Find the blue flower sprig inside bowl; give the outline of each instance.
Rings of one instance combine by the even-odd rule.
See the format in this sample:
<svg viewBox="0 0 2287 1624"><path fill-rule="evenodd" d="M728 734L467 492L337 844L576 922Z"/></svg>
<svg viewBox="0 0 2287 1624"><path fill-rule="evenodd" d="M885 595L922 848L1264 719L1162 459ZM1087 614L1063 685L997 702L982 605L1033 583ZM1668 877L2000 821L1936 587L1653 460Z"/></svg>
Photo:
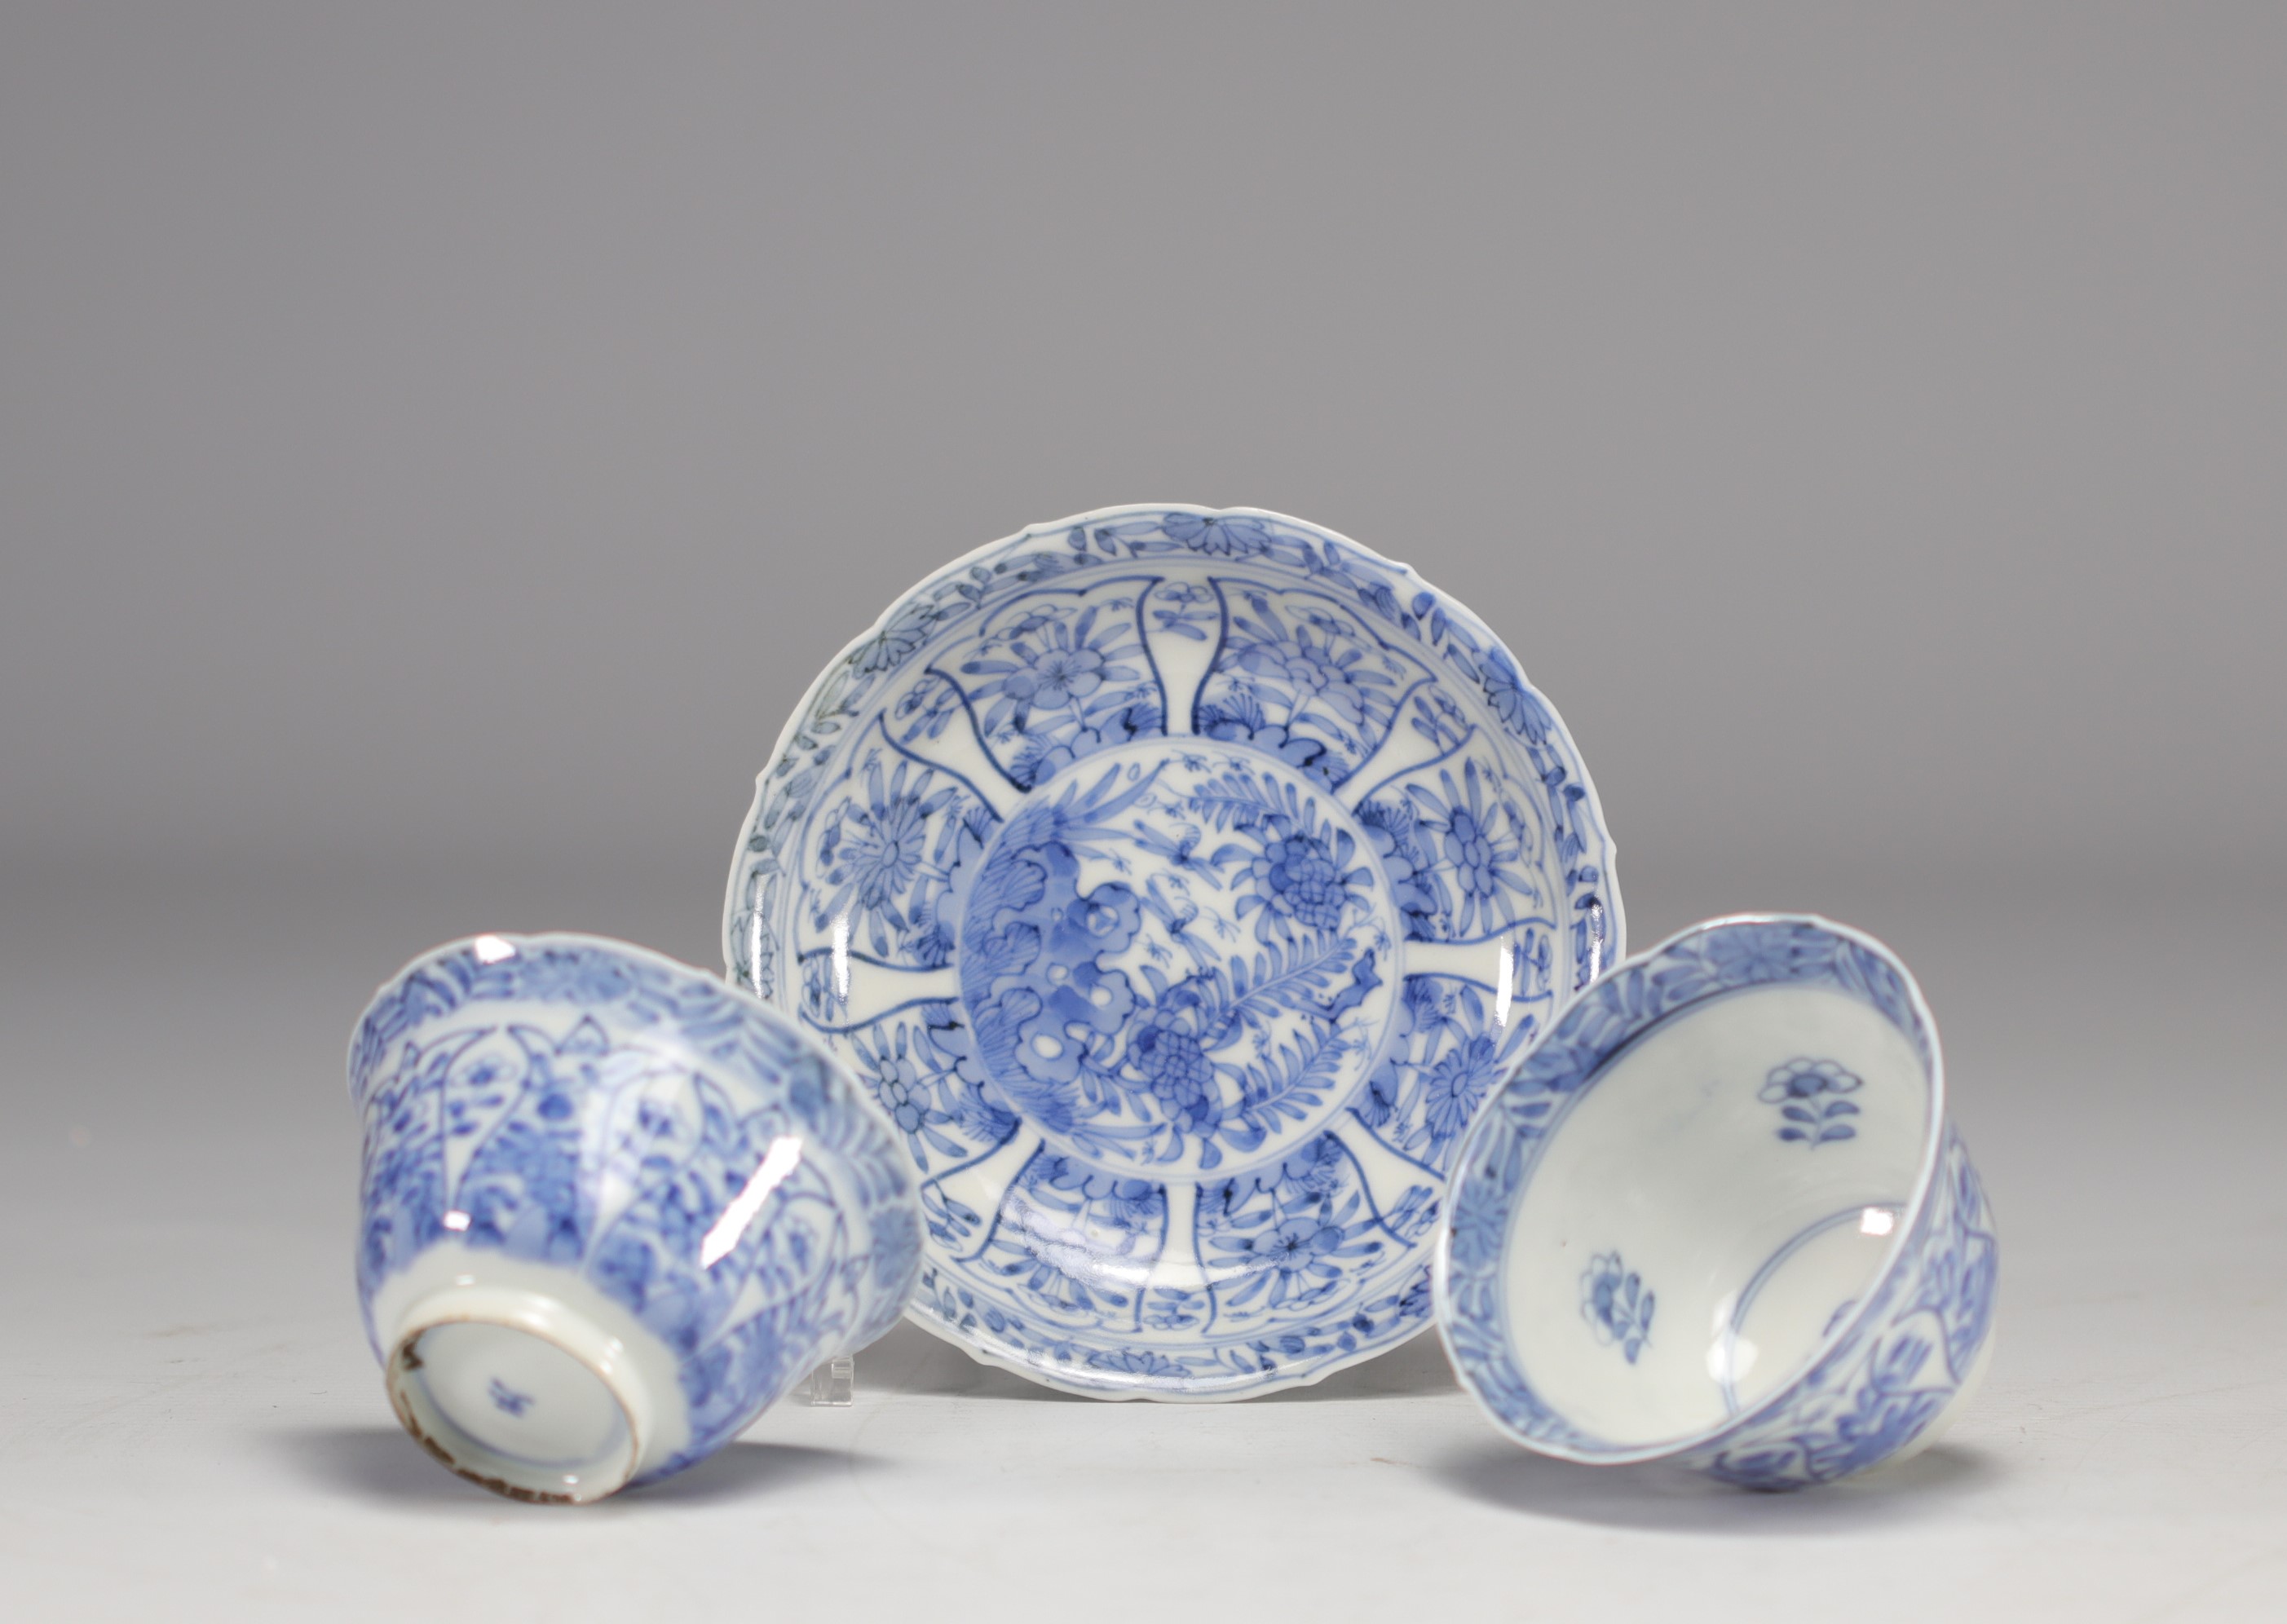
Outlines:
<svg viewBox="0 0 2287 1624"><path fill-rule="evenodd" d="M368 1330L399 1419L441 1462L485 1486L521 1501L581 1503L681 1470L724 1444L815 1367L877 1338L902 1311L919 1269L920 1208L901 1142L852 1078L791 1021L717 978L630 946L588 936L481 936L421 956L379 992L355 1030L348 1070L364 1133L358 1285Z"/></svg>
<svg viewBox="0 0 2287 1624"><path fill-rule="evenodd" d="M1953 1419L1978 1382L1990 1356L1998 1248L1984 1193L1948 1114L1936 1026L1906 968L1872 938L1813 916L1750 916L1704 923L1618 967L1571 1005L1491 1097L1463 1142L1436 1261L1437 1317L1458 1372L1500 1430L1532 1450L1587 1463L1671 1462L1750 1489L1784 1490L1829 1481L1927 1446Z"/></svg>

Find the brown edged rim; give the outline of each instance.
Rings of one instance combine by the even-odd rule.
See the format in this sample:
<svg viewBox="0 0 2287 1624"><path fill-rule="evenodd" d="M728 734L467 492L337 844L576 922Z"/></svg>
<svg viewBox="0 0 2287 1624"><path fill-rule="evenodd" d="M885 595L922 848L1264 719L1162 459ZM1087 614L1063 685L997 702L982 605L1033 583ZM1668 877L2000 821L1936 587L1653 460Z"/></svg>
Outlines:
<svg viewBox="0 0 2287 1624"><path fill-rule="evenodd" d="M395 1415L407 1432L442 1465L463 1478L504 1497L526 1503L551 1505L590 1505L615 1494L632 1480L642 1460L644 1439L634 1413L607 1373L581 1351L531 1325L476 1314L446 1315L426 1322L402 1335L393 1348L385 1365L384 1385ZM626 1432L625 1470L609 1486L592 1493L549 1492L527 1487L463 1465L422 1424L408 1395L406 1378L423 1367L415 1345L426 1332L448 1324L480 1324L496 1326L532 1336L562 1352L595 1377L618 1410Z"/></svg>

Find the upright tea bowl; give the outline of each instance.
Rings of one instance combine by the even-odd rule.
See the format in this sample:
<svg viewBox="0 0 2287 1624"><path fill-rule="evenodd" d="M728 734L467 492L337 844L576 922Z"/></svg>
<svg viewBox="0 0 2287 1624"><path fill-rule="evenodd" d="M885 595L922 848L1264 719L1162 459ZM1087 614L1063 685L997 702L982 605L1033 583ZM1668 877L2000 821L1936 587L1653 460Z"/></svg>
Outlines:
<svg viewBox="0 0 2287 1624"><path fill-rule="evenodd" d="M1502 1432L1539 1453L1588 1463L1673 1462L1749 1489L1783 1490L1830 1481L1927 1447L1951 1422L1979 1381L1990 1353L1998 1249L1986 1197L1948 1113L1937 1029L1904 965L1872 938L1815 916L1748 916L1703 923L1617 967L1566 1010L1492 1095L1464 1139L1435 1262L1436 1313L1460 1376Z"/></svg>
<svg viewBox="0 0 2287 1624"><path fill-rule="evenodd" d="M918 1272L920 1214L912 1173L890 1127L844 1070L785 1018L718 979L638 948L593 937L480 937L423 955L381 989L356 1027L348 1072L364 1135L357 1280L367 1327L399 1420L446 1466L520 1501L581 1503L681 1470L721 1446L817 1365L870 1343L897 1319Z"/></svg>

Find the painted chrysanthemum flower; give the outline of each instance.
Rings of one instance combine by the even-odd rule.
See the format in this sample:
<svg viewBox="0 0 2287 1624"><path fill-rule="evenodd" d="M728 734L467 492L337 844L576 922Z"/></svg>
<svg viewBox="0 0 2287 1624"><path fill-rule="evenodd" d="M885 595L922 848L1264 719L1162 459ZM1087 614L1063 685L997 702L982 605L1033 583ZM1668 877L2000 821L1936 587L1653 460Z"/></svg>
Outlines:
<svg viewBox="0 0 2287 1624"><path fill-rule="evenodd" d="M1329 931L1338 928L1354 876L1342 872L1325 841L1314 836L1295 833L1270 839L1250 865L1250 874L1270 908L1309 928Z"/></svg>
<svg viewBox="0 0 2287 1624"><path fill-rule="evenodd" d="M1489 899L1496 891L1498 882L1498 860L1493 844L1481 814L1463 806L1453 810L1444 840L1447 854L1453 865L1457 882L1467 897Z"/></svg>
<svg viewBox="0 0 2287 1624"><path fill-rule="evenodd" d="M855 820L839 852L846 874L854 883L860 905L875 909L897 901L917 874L923 857L927 816L919 796L906 795L878 804Z"/></svg>
<svg viewBox="0 0 2287 1624"><path fill-rule="evenodd" d="M1153 1097L1159 1101L1170 1119L1194 1131L1207 1131L1221 1120L1221 1105L1214 1064L1197 1037L1171 1022L1154 1021L1136 1034L1129 1054Z"/></svg>
<svg viewBox="0 0 2287 1624"><path fill-rule="evenodd" d="M1433 1138L1443 1142L1456 1137L1468 1127L1491 1083L1494 1068L1495 1045L1492 1036L1478 1034L1452 1050L1431 1068L1426 1080L1423 1110Z"/></svg>
<svg viewBox="0 0 2287 1624"><path fill-rule="evenodd" d="M1463 934L1487 930L1513 915L1515 898L1531 899L1536 895L1526 859L1528 823L1515 803L1501 799L1502 784L1470 759L1457 780L1451 772L1440 771L1436 790L1418 782L1408 786L1406 792L1420 837L1433 844L1441 857L1440 875L1451 878L1453 928Z"/></svg>

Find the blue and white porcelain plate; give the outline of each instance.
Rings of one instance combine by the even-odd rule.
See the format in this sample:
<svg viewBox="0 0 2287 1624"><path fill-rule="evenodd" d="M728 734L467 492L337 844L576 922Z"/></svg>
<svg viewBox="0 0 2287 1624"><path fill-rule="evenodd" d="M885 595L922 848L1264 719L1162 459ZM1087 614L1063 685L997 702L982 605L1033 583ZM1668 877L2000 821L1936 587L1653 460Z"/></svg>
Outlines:
<svg viewBox="0 0 2287 1624"><path fill-rule="evenodd" d="M898 1127L921 1178L929 1235L913 1318L987 1360L1056 1387L1105 1398L1233 1398L1309 1382L1389 1348L1428 1323L1428 1250L1455 1143L1489 1086L1559 1007L1623 951L1610 846L1584 764L1556 715L1483 622L1404 567L1323 528L1264 511L1143 505L1035 527L958 560L904 597L812 685L763 772L730 879L724 931L731 978L791 1010L859 1073Z"/></svg>

